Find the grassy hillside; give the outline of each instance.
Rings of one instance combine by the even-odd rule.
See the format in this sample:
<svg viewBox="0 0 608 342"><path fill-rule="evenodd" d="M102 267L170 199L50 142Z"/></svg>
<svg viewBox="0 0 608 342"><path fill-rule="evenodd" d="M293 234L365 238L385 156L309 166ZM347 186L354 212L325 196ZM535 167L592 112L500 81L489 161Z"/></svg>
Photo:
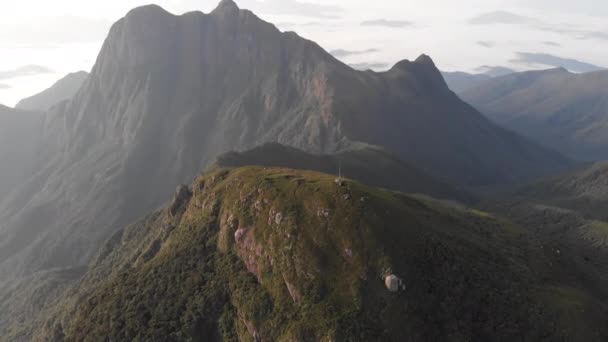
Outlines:
<svg viewBox="0 0 608 342"><path fill-rule="evenodd" d="M586 166L558 177L546 180L526 187L517 192L514 196L525 199L525 200L575 211L587 218L593 220L603 220L608 221L608 162L600 162Z"/></svg>
<svg viewBox="0 0 608 342"><path fill-rule="evenodd" d="M526 228L537 251L545 256L548 261L543 267L539 263L539 274L550 281L566 284L569 289L578 289L567 293L583 293L586 298L592 297L604 318L608 316L606 305L608 301L608 183L608 164L598 163L577 171L524 188L509 196L485 203L481 205L488 210L499 213L511 219Z"/></svg>
<svg viewBox="0 0 608 342"><path fill-rule="evenodd" d="M543 255L533 255L527 247L526 231L488 213L461 208L442 206L435 202L370 188L353 181L336 184L333 176L313 172L246 167L235 169L217 169L196 179L191 189L181 186L169 207L154 213L116 234L100 252L98 258L78 285L68 292L44 325L35 330L35 340L68 341L395 341L545 340L582 339L589 341L608 336L590 296L576 289L541 281L528 261L545 262ZM399 276L404 285L395 293L387 289L384 278L389 275Z"/></svg>

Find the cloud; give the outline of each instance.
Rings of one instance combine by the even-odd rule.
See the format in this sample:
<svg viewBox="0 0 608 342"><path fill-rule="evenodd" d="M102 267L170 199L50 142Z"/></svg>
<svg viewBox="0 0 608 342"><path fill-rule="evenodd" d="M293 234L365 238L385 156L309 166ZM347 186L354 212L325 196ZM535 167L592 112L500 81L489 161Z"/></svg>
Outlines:
<svg viewBox="0 0 608 342"><path fill-rule="evenodd" d="M594 31L590 31L588 32L580 32L579 36L577 38L582 40L589 39L604 40L608 40L608 33L604 32Z"/></svg>
<svg viewBox="0 0 608 342"><path fill-rule="evenodd" d="M330 51L330 54L337 58L341 58L355 55L359 55L377 52L381 51L379 49L371 48L370 49L362 50L350 50L338 49Z"/></svg>
<svg viewBox="0 0 608 342"><path fill-rule="evenodd" d="M608 2L595 0L558 1L554 0L518 0L517 5L533 8L537 10L541 10L544 12L559 12L569 14L575 13L580 14L594 16L604 16L608 15Z"/></svg>
<svg viewBox="0 0 608 342"><path fill-rule="evenodd" d="M469 24L476 25L493 25L498 24L517 25L526 27L530 29L568 35L581 40L587 39L608 40L608 33L600 31L591 31L582 29L576 26L564 24L551 24L535 18L524 16L509 12L502 11L483 13L469 20Z"/></svg>
<svg viewBox="0 0 608 342"><path fill-rule="evenodd" d="M496 44L496 42L490 41L479 41L478 40L477 45L487 48L491 48L495 46Z"/></svg>
<svg viewBox="0 0 608 342"><path fill-rule="evenodd" d="M478 25L501 24L514 24L523 25L521 24L529 25L538 23L539 21L533 18L529 17L523 16L509 12L503 11L496 11L494 12L483 13L469 20L470 24Z"/></svg>
<svg viewBox="0 0 608 342"><path fill-rule="evenodd" d="M58 16L52 17L35 18L35 22L29 21L23 21L7 22L3 23L3 28L0 32L0 43L4 45L11 44L17 44L23 46L44 46L46 47L64 43L80 43L95 42L103 40L107 34L112 23L110 21L98 19L91 19L74 16Z"/></svg>
<svg viewBox="0 0 608 342"><path fill-rule="evenodd" d="M409 21L396 20L378 19L376 20L371 20L365 21L360 24L363 26L380 26L394 28L400 28L413 26L413 23Z"/></svg>
<svg viewBox="0 0 608 342"><path fill-rule="evenodd" d="M516 52L517 58L510 61L513 63L531 66L537 65L555 67L562 67L573 72L581 72L579 73L603 70L606 69L599 66L573 59L560 57L544 53Z"/></svg>
<svg viewBox="0 0 608 342"><path fill-rule="evenodd" d="M388 63L378 62L374 62L370 63L356 63L350 64L348 65L354 69L361 70L369 70L388 69L389 65Z"/></svg>
<svg viewBox="0 0 608 342"><path fill-rule="evenodd" d="M27 76L50 73L53 71L46 67L38 65L27 65L11 70L0 70L0 80L5 79L9 79Z"/></svg>
<svg viewBox="0 0 608 342"><path fill-rule="evenodd" d="M556 47L560 47L561 45L562 44L552 41L547 41L543 42L544 45Z"/></svg>
<svg viewBox="0 0 608 342"><path fill-rule="evenodd" d="M240 8L246 8L256 12L268 14L283 15L306 17L331 18L337 18L345 10L339 6L317 4L295 0L268 0L264 1L252 0L243 0L237 1Z"/></svg>
<svg viewBox="0 0 608 342"><path fill-rule="evenodd" d="M0 84L0 90L10 89L12 87L6 84Z"/></svg>
<svg viewBox="0 0 608 342"><path fill-rule="evenodd" d="M511 69L506 67L500 66L492 66L484 65L476 68L475 69L476 72L488 75L494 77L502 76L513 73L515 71Z"/></svg>

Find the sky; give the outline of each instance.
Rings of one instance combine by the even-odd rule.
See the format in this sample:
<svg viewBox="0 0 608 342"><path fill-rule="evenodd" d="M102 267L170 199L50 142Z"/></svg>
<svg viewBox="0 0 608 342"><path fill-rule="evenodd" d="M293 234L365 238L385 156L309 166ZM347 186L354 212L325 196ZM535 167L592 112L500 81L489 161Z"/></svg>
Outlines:
<svg viewBox="0 0 608 342"><path fill-rule="evenodd" d="M430 55L441 70L451 71L484 72L501 66L518 71L563 66L575 72L586 72L608 67L608 1L590 0L374 0L235 0L241 8L251 9L263 19L272 22L283 31L296 31L302 36L315 41L347 64L360 69L386 70L402 59L414 59L422 53ZM81 70L90 71L111 25L135 7L153 2L176 14L197 10L209 13L220 0L6 0L0 6L0 104L13 106L21 99L43 90L68 73Z"/></svg>

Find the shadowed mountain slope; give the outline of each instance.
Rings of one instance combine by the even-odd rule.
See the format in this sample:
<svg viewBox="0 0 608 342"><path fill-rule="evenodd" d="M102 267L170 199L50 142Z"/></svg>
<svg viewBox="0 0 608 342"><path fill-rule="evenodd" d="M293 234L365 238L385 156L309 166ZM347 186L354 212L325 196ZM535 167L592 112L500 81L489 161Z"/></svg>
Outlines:
<svg viewBox="0 0 608 342"><path fill-rule="evenodd" d="M599 162L556 178L550 179L527 187L516 193L516 195L533 201L537 201L549 205L579 212L589 219L596 219L608 222L608 162Z"/></svg>
<svg viewBox="0 0 608 342"><path fill-rule="evenodd" d="M608 164L601 162L555 178L526 187L512 194L484 203L482 207L511 219L521 225L530 233L534 248L548 258L549 262L545 264L545 277L557 279L570 287L593 295L600 306L608 304Z"/></svg>
<svg viewBox="0 0 608 342"><path fill-rule="evenodd" d="M494 121L504 126L565 154L572 159L585 160L602 160L608 158L608 72L603 71L581 74L573 74L562 68L556 69L518 73L492 79L475 88L470 89L458 94L466 101L474 106Z"/></svg>
<svg viewBox="0 0 608 342"><path fill-rule="evenodd" d="M83 71L69 74L57 82L49 88L40 93L27 98L20 101L16 106L17 109L37 111L41 111L44 112L49 110L55 105L65 100L71 99L81 87L88 77L88 73Z"/></svg>
<svg viewBox="0 0 608 342"><path fill-rule="evenodd" d="M378 147L370 146L361 146L330 155L320 155L310 154L300 150L275 143L271 143L243 152L232 152L219 156L215 164L217 167L230 168L254 165L270 167L281 167L293 169L310 170L337 175L341 172L342 176L359 181L368 185L402 192L426 194L439 199L449 199L469 203L475 201L474 196L465 192L446 182L433 177L414 166L403 161Z"/></svg>

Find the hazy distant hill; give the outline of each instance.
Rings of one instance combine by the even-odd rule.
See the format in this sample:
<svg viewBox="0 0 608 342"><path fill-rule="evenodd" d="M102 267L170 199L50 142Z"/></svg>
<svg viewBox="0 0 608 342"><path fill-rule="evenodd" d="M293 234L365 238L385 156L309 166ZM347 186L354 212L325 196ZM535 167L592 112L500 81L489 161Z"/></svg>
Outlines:
<svg viewBox="0 0 608 342"><path fill-rule="evenodd" d="M442 74L449 88L456 93L460 93L466 90L480 86L485 82L495 77L508 75L514 73L515 71L506 67L498 66L482 66L475 69L478 73L470 73L458 71L446 72L445 70Z"/></svg>
<svg viewBox="0 0 608 342"><path fill-rule="evenodd" d="M215 166L232 168L255 165L260 166L289 168L293 169L310 170L337 175L342 172L343 177L353 179L372 186L409 193L427 194L436 198L462 201L467 203L475 200L473 196L444 181L438 179L412 165L377 147L371 146L356 147L333 155L320 155L310 154L294 148L285 146L275 143L270 143L244 152L231 152L220 156L216 162Z"/></svg>
<svg viewBox="0 0 608 342"><path fill-rule="evenodd" d="M473 74L462 72L454 71L456 72L441 72L449 88L453 91L457 93L473 88L478 86L484 82L491 79L492 76L485 74Z"/></svg>
<svg viewBox="0 0 608 342"><path fill-rule="evenodd" d="M492 79L475 88L463 91L459 95L494 121L559 151L573 159L588 160L608 159L608 71L603 71L581 74L573 74L562 68L556 69L518 73Z"/></svg>
<svg viewBox="0 0 608 342"><path fill-rule="evenodd" d="M20 101L15 107L19 109L38 111L48 111L53 106L65 100L67 100L73 97L88 77L88 73L83 71L69 74L57 82L49 88L40 93Z"/></svg>

